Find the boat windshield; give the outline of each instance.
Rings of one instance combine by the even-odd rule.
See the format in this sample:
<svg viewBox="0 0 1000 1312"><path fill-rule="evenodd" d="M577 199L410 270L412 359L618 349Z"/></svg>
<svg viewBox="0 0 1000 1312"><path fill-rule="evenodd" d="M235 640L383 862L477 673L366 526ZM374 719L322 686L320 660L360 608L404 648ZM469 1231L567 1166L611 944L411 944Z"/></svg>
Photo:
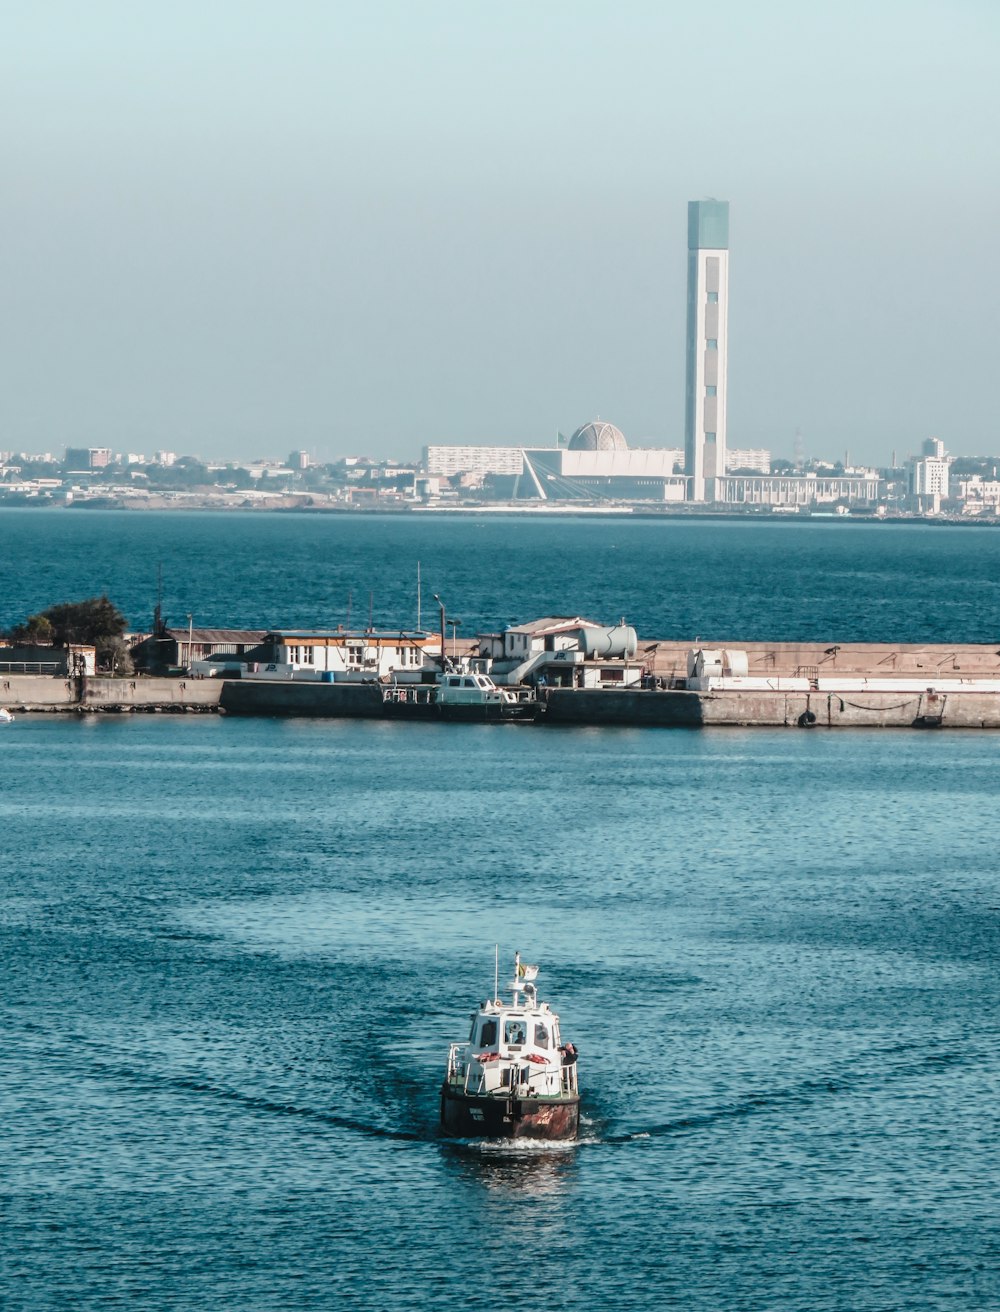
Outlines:
<svg viewBox="0 0 1000 1312"><path fill-rule="evenodd" d="M526 1026L523 1020L506 1020L504 1027L504 1039L505 1043L511 1046L521 1046L525 1044L527 1036Z"/></svg>
<svg viewBox="0 0 1000 1312"><path fill-rule="evenodd" d="M479 1045L485 1047L491 1047L496 1045L497 1041L497 1023L495 1019L490 1019L482 1022L479 1033Z"/></svg>

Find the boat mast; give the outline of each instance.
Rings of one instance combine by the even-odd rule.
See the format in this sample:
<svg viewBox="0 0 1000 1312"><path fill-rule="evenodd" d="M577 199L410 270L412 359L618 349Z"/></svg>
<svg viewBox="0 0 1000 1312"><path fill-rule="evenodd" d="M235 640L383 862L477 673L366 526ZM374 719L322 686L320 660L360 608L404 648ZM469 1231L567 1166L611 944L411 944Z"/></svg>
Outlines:
<svg viewBox="0 0 1000 1312"><path fill-rule="evenodd" d="M494 995L494 1000L498 1005L499 1001L499 994L498 977L499 973L498 960L498 944L495 944L495 965Z"/></svg>

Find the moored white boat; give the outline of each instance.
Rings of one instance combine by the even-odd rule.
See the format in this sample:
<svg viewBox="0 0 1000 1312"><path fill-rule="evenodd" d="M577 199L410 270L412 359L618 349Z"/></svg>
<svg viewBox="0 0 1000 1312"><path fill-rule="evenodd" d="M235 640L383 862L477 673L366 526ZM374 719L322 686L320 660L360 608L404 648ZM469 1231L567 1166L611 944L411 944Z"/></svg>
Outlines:
<svg viewBox="0 0 1000 1312"><path fill-rule="evenodd" d="M6 723L13 722L14 718L13 714L5 708L0 707L0 723Z"/></svg>
<svg viewBox="0 0 1000 1312"><path fill-rule="evenodd" d="M443 1130L456 1136L513 1139L569 1140L576 1137L579 1127L579 1095L575 1046L562 1041L558 1016L546 1003L538 1001L535 983L539 967L523 964L516 953L514 979L509 986L513 1001L504 1003L498 996L483 1003L473 1015L468 1042L451 1044L441 1093L440 1120Z"/></svg>
<svg viewBox="0 0 1000 1312"><path fill-rule="evenodd" d="M434 682L393 681L382 686L383 711L386 716L417 719L432 718L477 722L533 720L537 711L537 703L533 696L521 696L514 690L498 687L489 676L475 671L449 671L437 676Z"/></svg>

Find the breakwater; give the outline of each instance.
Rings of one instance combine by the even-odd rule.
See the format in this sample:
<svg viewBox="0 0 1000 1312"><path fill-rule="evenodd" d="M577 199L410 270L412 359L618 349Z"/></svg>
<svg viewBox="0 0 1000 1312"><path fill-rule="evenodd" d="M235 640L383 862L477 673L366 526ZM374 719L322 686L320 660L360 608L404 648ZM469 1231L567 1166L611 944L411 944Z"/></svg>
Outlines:
<svg viewBox="0 0 1000 1312"><path fill-rule="evenodd" d="M1000 650L992 645L725 643L746 653L751 687L694 689L682 687L691 643L641 641L640 658L659 687L608 689L547 688L540 692L539 725L631 725L656 727L929 728L1000 729ZM384 715L380 686L368 683L85 676L71 678L0 674L0 705L19 712L125 713L134 712L219 712L241 716L379 719Z"/></svg>
<svg viewBox="0 0 1000 1312"><path fill-rule="evenodd" d="M34 675L0 674L0 704L11 710L26 712L201 712L213 712L219 709L222 687L219 681L184 678L117 678L98 676L52 677Z"/></svg>

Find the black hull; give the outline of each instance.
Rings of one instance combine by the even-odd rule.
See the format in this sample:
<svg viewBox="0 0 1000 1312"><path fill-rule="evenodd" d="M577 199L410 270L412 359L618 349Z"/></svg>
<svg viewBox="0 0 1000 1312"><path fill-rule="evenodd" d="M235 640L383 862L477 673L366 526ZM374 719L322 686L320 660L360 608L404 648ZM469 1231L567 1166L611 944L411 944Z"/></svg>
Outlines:
<svg viewBox="0 0 1000 1312"><path fill-rule="evenodd" d="M535 720L536 709L534 705L441 705L436 703L386 702L383 708L383 716L390 719L423 720L469 723L525 723Z"/></svg>
<svg viewBox="0 0 1000 1312"><path fill-rule="evenodd" d="M446 1086L442 1088L440 1122L445 1132L456 1137L470 1138L554 1140L571 1140L577 1138L579 1127L579 1095L568 1095L557 1098L477 1097L456 1093Z"/></svg>

